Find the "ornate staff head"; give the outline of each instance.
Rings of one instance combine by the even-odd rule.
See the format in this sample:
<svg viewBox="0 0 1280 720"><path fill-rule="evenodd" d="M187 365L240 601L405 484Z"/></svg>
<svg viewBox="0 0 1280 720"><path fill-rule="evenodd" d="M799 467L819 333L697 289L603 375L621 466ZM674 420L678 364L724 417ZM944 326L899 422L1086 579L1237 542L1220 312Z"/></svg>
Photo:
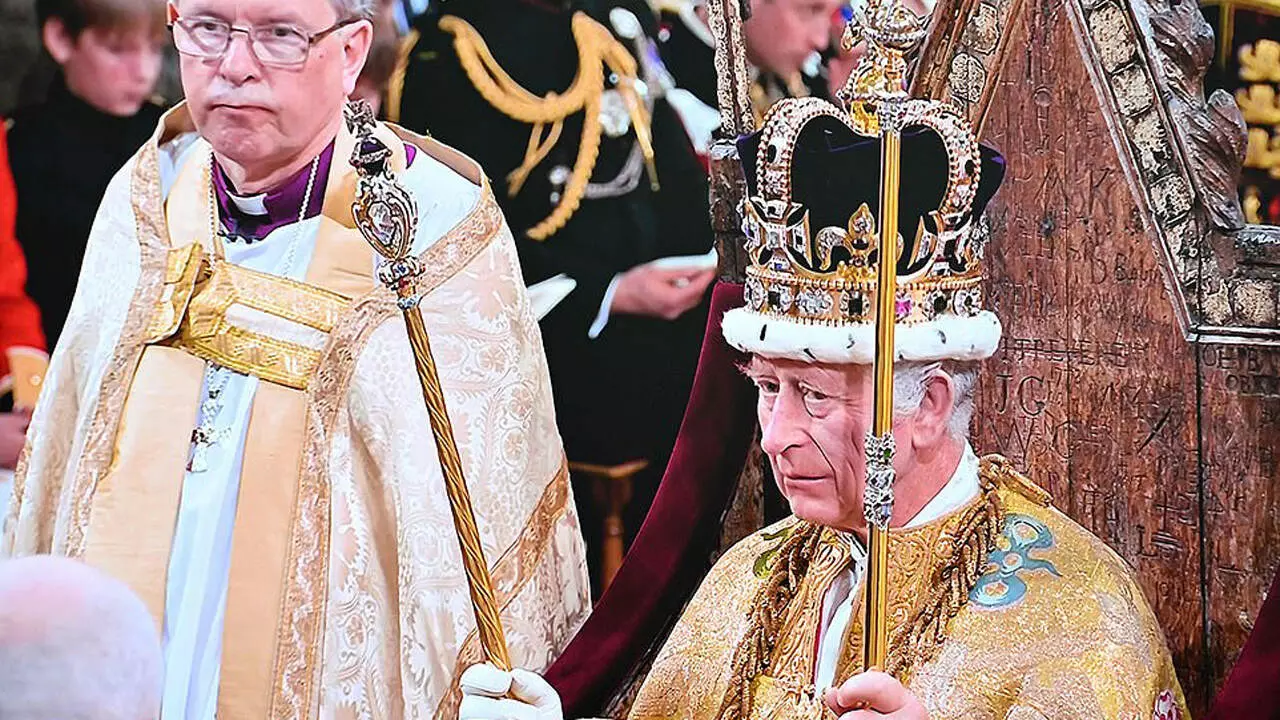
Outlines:
<svg viewBox="0 0 1280 720"><path fill-rule="evenodd" d="M358 178L352 212L359 231L384 261L378 271L379 279L401 297L401 305L417 302L412 296L413 280L423 272L420 264L411 252L418 222L418 209L414 197L397 179L390 165L391 151L382 140L374 135L376 120L369 105L362 100L347 104L345 117L348 128L357 138L350 162L357 171Z"/></svg>

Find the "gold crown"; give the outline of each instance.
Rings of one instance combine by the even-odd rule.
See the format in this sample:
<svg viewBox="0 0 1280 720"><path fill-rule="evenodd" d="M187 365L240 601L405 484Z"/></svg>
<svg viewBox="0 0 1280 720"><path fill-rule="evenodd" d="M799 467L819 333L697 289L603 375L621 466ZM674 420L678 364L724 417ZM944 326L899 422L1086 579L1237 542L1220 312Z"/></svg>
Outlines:
<svg viewBox="0 0 1280 720"><path fill-rule="evenodd" d="M975 359L991 355L1000 336L999 320L982 309L982 256L985 237L974 217L982 163L980 147L966 119L946 103L908 98L905 89L905 53L924 36L920 19L896 2L874 0L846 33L845 44L865 40L869 49L840 95L850 106L848 113L829 102L813 98L780 100L766 115L756 156L756 189L743 203L743 227L749 259L744 290L746 307L726 318L725 335L739 349L813 359L867 362L873 344L861 341L874 324L877 287L879 222L868 202L861 202L842 224L813 228L811 208L792 195L793 162L802 131L817 118L830 117L861 137L879 137L881 122L892 122L898 128L921 127L938 135L945 153L946 186L939 205L921 216L915 237L898 239L896 317L905 327L899 334L899 355L908 359L942 358ZM919 167L903 165L906 188Z"/></svg>
<svg viewBox="0 0 1280 720"><path fill-rule="evenodd" d="M878 222L867 203L862 203L843 226L811 227L809 208L794 201L791 191L791 165L799 135L805 126L818 117L833 117L857 133L856 127L839 108L823 100L810 98L782 100L767 115L757 155L757 192L746 200L743 215L749 258L746 287L747 307L757 312L784 316L805 323L838 325L871 322L875 306ZM971 215L980 177L981 159L978 143L961 116L945 104L912 99L903 105L903 126L920 125L934 130L942 139L947 156L947 187L939 207L923 218L916 236L907 242L900 238L902 253L898 259L899 293L896 304L898 321L910 324L933 319L944 313L971 316L980 311L982 238L975 240Z"/></svg>

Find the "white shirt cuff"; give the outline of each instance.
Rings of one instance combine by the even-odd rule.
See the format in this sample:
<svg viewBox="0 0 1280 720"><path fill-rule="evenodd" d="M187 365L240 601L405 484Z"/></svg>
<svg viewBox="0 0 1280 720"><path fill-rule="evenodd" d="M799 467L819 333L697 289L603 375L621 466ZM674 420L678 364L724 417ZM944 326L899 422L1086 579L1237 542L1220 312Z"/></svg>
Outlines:
<svg viewBox="0 0 1280 720"><path fill-rule="evenodd" d="M603 332L609 320L612 302L622 274L616 274L611 281L605 292L597 315L588 330L588 338L595 339Z"/></svg>

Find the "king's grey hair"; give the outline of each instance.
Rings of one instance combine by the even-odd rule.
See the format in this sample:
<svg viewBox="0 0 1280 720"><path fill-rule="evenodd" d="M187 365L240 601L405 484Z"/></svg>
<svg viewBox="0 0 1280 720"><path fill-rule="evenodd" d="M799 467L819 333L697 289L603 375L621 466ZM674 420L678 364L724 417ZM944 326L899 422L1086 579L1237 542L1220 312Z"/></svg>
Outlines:
<svg viewBox="0 0 1280 720"><path fill-rule="evenodd" d="M359 19L372 21L377 13L379 0L330 0L339 19Z"/></svg>
<svg viewBox="0 0 1280 720"><path fill-rule="evenodd" d="M139 598L123 583L76 561L52 556L38 556L0 561L0 718L7 720L135 720L159 717L163 663L157 624Z"/></svg>
<svg viewBox="0 0 1280 720"><path fill-rule="evenodd" d="M978 374L978 363L946 361L942 362L898 362L894 364L894 412L898 415L908 414L918 409L923 399L928 380L936 373L944 373L951 378L954 395L952 412L948 428L951 435L958 439L968 439L974 408L974 397Z"/></svg>

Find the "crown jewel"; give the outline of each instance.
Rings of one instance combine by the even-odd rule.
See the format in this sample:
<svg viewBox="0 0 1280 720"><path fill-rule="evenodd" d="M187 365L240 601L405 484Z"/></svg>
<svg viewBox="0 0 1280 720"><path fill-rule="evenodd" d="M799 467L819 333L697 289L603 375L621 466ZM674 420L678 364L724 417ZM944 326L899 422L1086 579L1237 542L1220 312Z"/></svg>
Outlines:
<svg viewBox="0 0 1280 720"><path fill-rule="evenodd" d="M913 237L899 237L899 255L894 260L899 283L894 305L898 322L909 327L985 316L982 324L998 328L998 320L982 310L982 247L973 217L982 171L982 152L966 119L946 103L908 98L905 89L905 55L924 35L922 20L896 2L872 0L870 7L860 11L844 36L846 43L866 42L868 50L840 96L850 105L848 113L827 101L811 98L782 100L767 112L756 155L755 192L743 201L742 215L748 260L744 312L810 328L808 337L816 337L813 326L842 330L874 324L879 259L877 248L879 222L875 198L837 198L839 223L805 203L819 200L794 196L792 174L802 132L822 118L827 128L844 126L854 136L879 137L881 122L892 122L899 129L915 127L939 137L945 158L933 168L902 164L904 190L923 172L946 179L939 203L922 212ZM846 168L848 172L875 173L876 165ZM815 216L828 218L817 227ZM852 346L855 335L846 333Z"/></svg>

